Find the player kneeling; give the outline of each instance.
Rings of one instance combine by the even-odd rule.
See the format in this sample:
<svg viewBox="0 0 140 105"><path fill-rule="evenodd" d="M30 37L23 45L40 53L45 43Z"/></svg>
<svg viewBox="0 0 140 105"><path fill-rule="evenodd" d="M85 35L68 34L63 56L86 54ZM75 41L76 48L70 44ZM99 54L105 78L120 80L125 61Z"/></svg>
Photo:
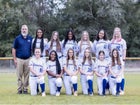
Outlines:
<svg viewBox="0 0 140 105"><path fill-rule="evenodd" d="M83 94L87 95L88 94L91 96L93 96L93 75L94 65L94 61L93 61L91 56L91 52L87 47L86 50L84 52L84 56L82 61L79 65L80 72L81 74L80 79L81 77L82 90Z"/></svg>
<svg viewBox="0 0 140 105"><path fill-rule="evenodd" d="M29 82L31 93L31 95L37 95L37 84L40 84L41 89L42 93L42 97L43 96L47 95L45 93L45 85L44 76L46 73L46 63L44 59L42 58L41 57L41 50L40 48L36 48L34 52L35 52L35 56L32 57L29 62L30 74L29 78Z"/></svg>
<svg viewBox="0 0 140 105"><path fill-rule="evenodd" d="M49 84L50 94L53 95L59 96L60 94L61 89L62 85L62 79L61 79L63 71L61 67L63 66L59 65L62 63L60 61L59 63L58 57L56 51L54 51L54 50L50 52L49 59L47 63L47 68L48 78Z"/></svg>
<svg viewBox="0 0 140 105"><path fill-rule="evenodd" d="M75 96L79 95L77 93L77 76L78 72L77 63L75 59L74 52L74 50L73 49L69 49L67 53L66 61L64 61L64 72L65 70L63 79L64 81L64 85L66 90L66 94L69 95L73 94L72 93L72 90L74 92L74 96Z"/></svg>
<svg viewBox="0 0 140 105"><path fill-rule="evenodd" d="M109 62L105 59L105 55L104 51L100 51L99 54L99 59L97 60L96 61L95 67L96 65L95 69L95 73L97 76L97 80L98 90L98 94L101 95L105 96L105 93L107 92L105 92L107 84L108 78L107 78L109 67Z"/></svg>
<svg viewBox="0 0 140 105"><path fill-rule="evenodd" d="M112 59L110 67L110 77L109 82L112 95L114 95L118 96L120 92L121 83L122 79L122 74L123 68L122 64L120 60L119 53L117 49L113 49L112 54Z"/></svg>

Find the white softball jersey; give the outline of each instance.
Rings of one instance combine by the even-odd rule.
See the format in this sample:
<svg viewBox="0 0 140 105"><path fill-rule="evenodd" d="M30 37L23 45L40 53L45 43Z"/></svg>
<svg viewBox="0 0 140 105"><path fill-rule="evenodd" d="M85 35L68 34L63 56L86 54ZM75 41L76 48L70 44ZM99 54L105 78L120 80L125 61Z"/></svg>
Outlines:
<svg viewBox="0 0 140 105"><path fill-rule="evenodd" d="M77 61L75 59L75 65L73 64L73 60L68 60L68 67L67 64L66 58L64 62L63 60L64 63L63 64L64 68L65 66L66 68L69 72L74 73L76 70L77 72L78 66L77 65ZM65 72L64 75L65 76L69 75Z"/></svg>
<svg viewBox="0 0 140 105"><path fill-rule="evenodd" d="M79 64L79 68L83 70L85 73L92 72L93 72L94 68L94 61L92 59L92 65L90 65L88 61L85 61L84 65L83 66L81 61ZM81 75L82 75L82 74L81 73Z"/></svg>
<svg viewBox="0 0 140 105"><path fill-rule="evenodd" d="M58 57L61 57L62 55L62 44L63 43L59 42L61 47L61 51L57 51L57 45L56 41L54 41L52 47L52 49L50 49L51 43L52 42L48 42L48 44L46 50L49 50L49 55L52 50L53 50L57 52Z"/></svg>
<svg viewBox="0 0 140 105"><path fill-rule="evenodd" d="M102 60L96 60L95 67L95 71L102 75L106 74L109 70L109 62L106 60L100 61Z"/></svg>
<svg viewBox="0 0 140 105"><path fill-rule="evenodd" d="M96 55L96 58L100 58L98 56L100 51L104 51L105 53L105 58L108 58L109 56L109 49L110 41L108 40L100 39L99 41L95 40L93 43L92 49L94 54Z"/></svg>
<svg viewBox="0 0 140 105"><path fill-rule="evenodd" d="M123 54L123 50L126 50L127 49L126 42L124 39L122 39L119 41L115 40L114 43L112 40L110 45L111 53L113 49L117 49L119 52L120 57L122 58L124 55Z"/></svg>
<svg viewBox="0 0 140 105"><path fill-rule="evenodd" d="M29 67L32 67L34 71L35 70L37 73L38 74L39 74L43 72L45 69L46 71L46 64L44 59L42 58L37 59L34 57L32 57L29 62ZM36 75L31 72L30 71L30 76L35 77Z"/></svg>
<svg viewBox="0 0 140 105"><path fill-rule="evenodd" d="M77 53L78 49L78 45L76 41L75 42L72 40L68 40L66 44L65 43L65 47L63 47L64 43L64 39L62 42L62 46L63 50L62 48L63 51L62 52L64 57L68 56L67 55L67 52L70 48L74 50L75 54Z"/></svg>
<svg viewBox="0 0 140 105"><path fill-rule="evenodd" d="M83 58L85 49L91 47L92 47L92 42L90 40L90 46L87 41L83 41L81 46L81 50L80 47L81 41L79 41L78 44L78 52L79 52L78 56L79 58Z"/></svg>
<svg viewBox="0 0 140 105"><path fill-rule="evenodd" d="M46 56L46 52L47 42L44 38L44 49L41 55L44 57ZM36 48L40 48L41 40L42 39L37 38L36 44ZM33 44L33 43L35 39L35 37L32 41L32 46Z"/></svg>
<svg viewBox="0 0 140 105"><path fill-rule="evenodd" d="M54 61L48 60L47 65L46 63L47 67L46 66L47 70L47 71L51 71L52 73L57 74L56 67L56 61ZM53 78L53 76L48 75L48 78ZM62 69L62 63L60 61L61 71Z"/></svg>

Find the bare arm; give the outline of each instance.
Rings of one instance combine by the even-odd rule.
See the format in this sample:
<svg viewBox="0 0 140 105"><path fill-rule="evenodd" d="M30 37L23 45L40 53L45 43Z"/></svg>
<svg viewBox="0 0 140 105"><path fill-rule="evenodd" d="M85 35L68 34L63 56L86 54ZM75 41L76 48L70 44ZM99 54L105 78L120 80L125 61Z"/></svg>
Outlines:
<svg viewBox="0 0 140 105"><path fill-rule="evenodd" d="M79 71L79 69L73 73L72 76L78 75Z"/></svg>
<svg viewBox="0 0 140 105"><path fill-rule="evenodd" d="M34 67L30 67L29 66L30 70L34 75L39 76L39 74L32 68Z"/></svg>
<svg viewBox="0 0 140 105"><path fill-rule="evenodd" d="M127 49L123 50L123 60L127 59L126 58L126 50Z"/></svg>
<svg viewBox="0 0 140 105"><path fill-rule="evenodd" d="M47 70L48 75L55 77L56 77L56 74L52 73L54 72L48 71Z"/></svg>
<svg viewBox="0 0 140 105"><path fill-rule="evenodd" d="M86 75L91 76L94 74L94 71L90 72L87 72Z"/></svg>
<svg viewBox="0 0 140 105"><path fill-rule="evenodd" d="M101 77L102 77L101 73L100 75L96 70L95 72L96 76Z"/></svg>
<svg viewBox="0 0 140 105"><path fill-rule="evenodd" d="M64 71L70 76L72 75L69 71L69 69L68 71L66 67L64 67Z"/></svg>
<svg viewBox="0 0 140 105"><path fill-rule="evenodd" d="M15 66L17 66L17 62L16 53L16 49L14 48L12 48L12 54Z"/></svg>
<svg viewBox="0 0 140 105"><path fill-rule="evenodd" d="M86 76L86 74L80 67L79 70L81 74L85 74Z"/></svg>
<svg viewBox="0 0 140 105"><path fill-rule="evenodd" d="M116 73L115 75L114 72L112 70L111 66L109 66L109 72L115 77L116 77Z"/></svg>

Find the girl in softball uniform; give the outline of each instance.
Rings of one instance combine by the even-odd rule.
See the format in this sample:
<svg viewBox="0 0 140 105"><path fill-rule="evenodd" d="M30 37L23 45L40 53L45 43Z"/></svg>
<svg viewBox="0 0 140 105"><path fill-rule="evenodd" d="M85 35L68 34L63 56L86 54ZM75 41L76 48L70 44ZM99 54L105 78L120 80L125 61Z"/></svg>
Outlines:
<svg viewBox="0 0 140 105"><path fill-rule="evenodd" d="M68 30L66 34L66 36L64 40L62 42L62 48L63 52L62 50L64 59L67 55L67 52L69 48L72 48L74 51L76 55L78 49L77 44L77 42L74 34L72 30Z"/></svg>
<svg viewBox="0 0 140 105"><path fill-rule="evenodd" d="M52 33L51 40L49 41L46 49L49 53L53 50L55 50L57 53L59 59L62 58L62 48L61 43L59 39L59 33L57 31L53 31Z"/></svg>
<svg viewBox="0 0 140 105"><path fill-rule="evenodd" d="M110 67L109 66L110 74L109 83L112 95L117 95L118 96L120 92L120 88L122 79L123 66L120 59L119 51L117 49L113 49L112 53L112 57Z"/></svg>
<svg viewBox="0 0 140 105"><path fill-rule="evenodd" d="M31 95L37 95L37 86L39 83L41 88L42 94L42 96L45 96L45 85L44 76L46 73L46 64L43 58L41 58L41 49L39 48L35 48L34 52L35 56L32 57L29 62L30 73L29 77L29 81L31 93Z"/></svg>
<svg viewBox="0 0 140 105"><path fill-rule="evenodd" d="M80 72L81 74L80 78L81 80L82 90L83 94L88 95L88 93L91 97L93 94L93 75L94 65L94 61L92 60L91 51L91 50L87 48L84 52L84 56L82 60L79 65Z"/></svg>
<svg viewBox="0 0 140 105"><path fill-rule="evenodd" d="M46 66L47 64L47 68L48 78L49 84L50 94L53 95L59 96L60 94L61 89L62 85L62 79L61 79L63 71L61 62L59 62L58 57L56 51L52 50L50 53L49 57L49 61L48 59Z"/></svg>
<svg viewBox="0 0 140 105"><path fill-rule="evenodd" d="M127 50L126 42L122 37L121 33L121 29L118 27L117 26L114 30L113 37L111 41L110 48L111 53L114 48L118 50L120 59L122 63L122 66L124 66L126 57L126 48ZM124 85L125 83L124 72L123 70L122 77L123 78L121 82L120 95L123 95L124 93Z"/></svg>
<svg viewBox="0 0 140 105"><path fill-rule="evenodd" d="M83 59L85 49L87 48L91 49L92 43L89 39L89 33L86 31L84 31L83 30L81 39L78 43L78 49L79 49L78 53L78 57L79 59Z"/></svg>
<svg viewBox="0 0 140 105"><path fill-rule="evenodd" d="M45 49L47 45L47 41L48 40L44 39L44 35L43 30L39 28L39 29L36 30L36 35L34 39L32 41L32 50L34 55L35 48L40 48L41 50L41 57L46 57L46 50Z"/></svg>
<svg viewBox="0 0 140 105"><path fill-rule="evenodd" d="M92 47L93 51L93 52L95 55L96 59L100 58L99 57L99 55L98 55L100 51L104 51L105 55L105 58L109 60L109 46L110 42L111 41L107 40L107 36L105 31L102 29L97 33L97 34L96 38L93 43L93 49Z"/></svg>
<svg viewBox="0 0 140 105"><path fill-rule="evenodd" d="M105 59L105 55L104 51L99 51L99 58L100 59L96 60L95 67L95 73L97 76L97 82L98 90L98 94L101 95L105 96L105 93L107 92L105 92L107 84L108 78L109 66L109 62Z"/></svg>
<svg viewBox="0 0 140 105"><path fill-rule="evenodd" d="M78 71L77 62L74 55L74 50L73 49L69 49L67 53L67 55L66 59L64 63L64 78L63 76L64 84L66 92L67 95L71 95L73 90L74 94L74 96L77 96L77 79Z"/></svg>

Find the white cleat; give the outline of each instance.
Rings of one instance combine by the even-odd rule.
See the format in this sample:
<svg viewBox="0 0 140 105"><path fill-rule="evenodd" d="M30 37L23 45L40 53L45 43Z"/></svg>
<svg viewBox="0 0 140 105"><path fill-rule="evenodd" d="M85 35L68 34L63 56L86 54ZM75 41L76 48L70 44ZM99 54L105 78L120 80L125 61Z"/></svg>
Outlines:
<svg viewBox="0 0 140 105"><path fill-rule="evenodd" d="M75 91L74 94L74 96L78 96L77 91Z"/></svg>
<svg viewBox="0 0 140 105"><path fill-rule="evenodd" d="M124 95L124 91L122 91L118 94L123 95Z"/></svg>
<svg viewBox="0 0 140 105"><path fill-rule="evenodd" d="M56 92L56 96L60 96L60 92Z"/></svg>
<svg viewBox="0 0 140 105"><path fill-rule="evenodd" d="M46 95L44 91L42 94L42 97L45 97Z"/></svg>

